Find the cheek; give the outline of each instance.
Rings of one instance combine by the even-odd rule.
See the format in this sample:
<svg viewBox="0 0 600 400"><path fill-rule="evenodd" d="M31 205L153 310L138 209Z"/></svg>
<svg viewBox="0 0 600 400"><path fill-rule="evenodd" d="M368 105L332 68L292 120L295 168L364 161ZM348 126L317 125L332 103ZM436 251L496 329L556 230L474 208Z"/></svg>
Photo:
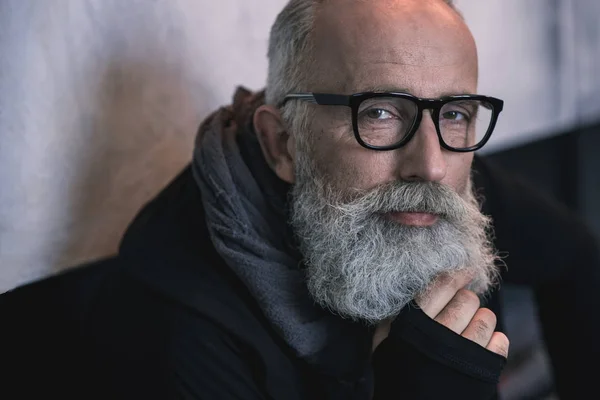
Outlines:
<svg viewBox="0 0 600 400"><path fill-rule="evenodd" d="M468 184L471 174L471 168L473 157L473 153L453 153L449 155L448 162L448 170L446 178L442 183L449 185L460 194L464 194L468 186Z"/></svg>
<svg viewBox="0 0 600 400"><path fill-rule="evenodd" d="M314 137L314 153L316 164L320 173L326 182L337 188L359 188L364 176L365 155L363 150L367 150L360 146L354 137L350 124L342 122L351 117L341 119L341 115L336 118L328 114L326 118L317 116L312 127L316 133Z"/></svg>
<svg viewBox="0 0 600 400"><path fill-rule="evenodd" d="M320 148L318 152L319 168L328 182L338 189L353 189L368 190L394 179L394 173L393 162L390 162L389 155L383 152L377 152L363 148L354 140L350 142L343 141L338 141L332 146L324 146Z"/></svg>
<svg viewBox="0 0 600 400"><path fill-rule="evenodd" d="M348 146L344 143L323 140L319 141L323 144L317 148L316 154L317 166L320 172L325 179L327 183L334 184L335 187L344 187L361 173L361 169L348 153Z"/></svg>

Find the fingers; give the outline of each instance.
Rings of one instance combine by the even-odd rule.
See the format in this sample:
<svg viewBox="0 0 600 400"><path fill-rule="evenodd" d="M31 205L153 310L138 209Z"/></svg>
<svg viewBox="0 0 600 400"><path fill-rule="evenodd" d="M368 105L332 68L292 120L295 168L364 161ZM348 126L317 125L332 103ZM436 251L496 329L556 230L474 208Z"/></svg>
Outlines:
<svg viewBox="0 0 600 400"><path fill-rule="evenodd" d="M440 312L434 320L450 329L456 333L478 344L483 347L506 358L508 357L509 341L505 334L500 332L495 332L497 321L496 315L490 310L486 308L479 308L480 304L478 296L474 292L464 289L460 289L448 303L444 309Z"/></svg>
<svg viewBox="0 0 600 400"><path fill-rule="evenodd" d="M459 272L451 275L445 274L440 275L428 289L427 291L416 298L416 302L425 314L434 319L454 297L458 290L466 286L472 279L472 274L465 272Z"/></svg>
<svg viewBox="0 0 600 400"><path fill-rule="evenodd" d="M454 296L446 306L434 319L438 322L447 327L458 334L462 334L465 329L467 328L473 317L477 312L480 306L480 301L478 296L474 292L464 289L460 289Z"/></svg>
<svg viewBox="0 0 600 400"><path fill-rule="evenodd" d="M490 310L486 308L480 308L476 312L466 328L462 333L462 336L475 342L484 347L487 347L493 335L497 320L495 314Z"/></svg>
<svg viewBox="0 0 600 400"><path fill-rule="evenodd" d="M509 340L505 334L501 332L494 332L486 348L491 351L500 355L506 358L508 357L509 344Z"/></svg>
<svg viewBox="0 0 600 400"><path fill-rule="evenodd" d="M415 299L417 303L426 315L455 332L487 349L504 357L508 357L509 341L505 334L495 331L497 320L496 315L490 310L486 308L480 308L480 299L474 292L463 288L472 280L472 274L466 271L461 271L450 275L446 274L440 275L426 291Z"/></svg>

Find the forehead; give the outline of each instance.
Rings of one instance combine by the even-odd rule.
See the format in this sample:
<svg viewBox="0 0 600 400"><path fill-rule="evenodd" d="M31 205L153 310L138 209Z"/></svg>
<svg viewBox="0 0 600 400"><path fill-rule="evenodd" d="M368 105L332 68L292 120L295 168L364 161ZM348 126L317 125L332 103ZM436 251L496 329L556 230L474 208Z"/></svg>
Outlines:
<svg viewBox="0 0 600 400"><path fill-rule="evenodd" d="M316 90L350 93L373 90L394 90L407 91L420 97L436 97L448 94L475 93L477 83L477 56L474 41L467 27L458 15L440 0L330 0L322 5L317 15L314 34L316 70L314 86Z"/></svg>

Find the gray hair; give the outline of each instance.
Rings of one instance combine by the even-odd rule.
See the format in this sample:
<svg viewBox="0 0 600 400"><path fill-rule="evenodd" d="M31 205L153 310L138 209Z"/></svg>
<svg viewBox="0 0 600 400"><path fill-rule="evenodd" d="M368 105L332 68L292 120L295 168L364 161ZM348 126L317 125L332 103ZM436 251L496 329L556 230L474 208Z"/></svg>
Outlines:
<svg viewBox="0 0 600 400"><path fill-rule="evenodd" d="M311 69L313 44L312 39L312 34L317 7L326 0L290 0L277 17L271 29L268 53L269 62L267 83L265 96L267 104L278 105L282 102L287 93L305 91ZM453 0L444 0L444 2L458 12ZM284 119L291 110L287 106L284 110Z"/></svg>

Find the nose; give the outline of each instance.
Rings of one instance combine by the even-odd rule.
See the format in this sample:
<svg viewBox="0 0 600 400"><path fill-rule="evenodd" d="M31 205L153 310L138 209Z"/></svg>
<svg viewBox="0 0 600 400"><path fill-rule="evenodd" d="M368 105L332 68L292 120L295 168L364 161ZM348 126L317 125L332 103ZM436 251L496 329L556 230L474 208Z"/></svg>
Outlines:
<svg viewBox="0 0 600 400"><path fill-rule="evenodd" d="M447 164L443 150L440 144L436 129L430 112L425 109L419 128L412 138L406 145L399 149L399 161L398 172L401 180L412 181L427 181L440 182L446 176L447 170Z"/></svg>

